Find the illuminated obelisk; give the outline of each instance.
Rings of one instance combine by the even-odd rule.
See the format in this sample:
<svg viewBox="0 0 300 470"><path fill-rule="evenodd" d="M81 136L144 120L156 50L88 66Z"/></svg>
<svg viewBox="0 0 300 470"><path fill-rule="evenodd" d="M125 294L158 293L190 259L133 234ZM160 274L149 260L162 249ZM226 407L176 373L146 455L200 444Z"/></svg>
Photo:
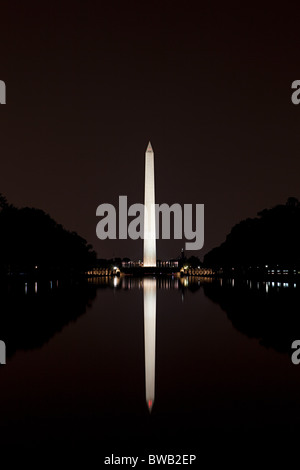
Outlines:
<svg viewBox="0 0 300 470"><path fill-rule="evenodd" d="M155 189L154 166L154 153L150 142L149 141L145 156L145 182L144 205L144 250L143 263L144 267L156 267L156 237L155 214Z"/></svg>
<svg viewBox="0 0 300 470"><path fill-rule="evenodd" d="M146 401L150 412L151 412L155 396L155 357L156 335L156 280L152 278L144 278L143 282L144 304L144 336L145 358L145 377Z"/></svg>

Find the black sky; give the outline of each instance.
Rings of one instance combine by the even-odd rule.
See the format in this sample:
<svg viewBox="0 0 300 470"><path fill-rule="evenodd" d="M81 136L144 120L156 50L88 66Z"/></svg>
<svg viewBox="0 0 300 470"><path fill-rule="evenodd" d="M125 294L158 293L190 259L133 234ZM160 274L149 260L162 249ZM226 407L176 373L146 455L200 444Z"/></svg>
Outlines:
<svg viewBox="0 0 300 470"><path fill-rule="evenodd" d="M119 195L127 195L130 203L143 201L144 152L150 139L155 152L156 202L205 203L205 248L196 254L201 256L211 248L221 243L234 224L247 217L254 217L259 210L284 202L290 196L300 197L299 175L300 165L300 107L291 103L291 82L300 78L299 64L300 40L299 30L300 4L285 2L278 6L260 2L249 6L239 3L153 1L93 2L2 2L0 8L0 78L7 84L7 105L0 107L1 158L0 191L16 206L28 205L42 208L66 228L77 231L93 244L100 257L128 256L138 260L142 254L142 241L99 241L96 237L96 207L105 202L117 204ZM175 256L183 245L182 241L158 242L158 257L165 258Z"/></svg>

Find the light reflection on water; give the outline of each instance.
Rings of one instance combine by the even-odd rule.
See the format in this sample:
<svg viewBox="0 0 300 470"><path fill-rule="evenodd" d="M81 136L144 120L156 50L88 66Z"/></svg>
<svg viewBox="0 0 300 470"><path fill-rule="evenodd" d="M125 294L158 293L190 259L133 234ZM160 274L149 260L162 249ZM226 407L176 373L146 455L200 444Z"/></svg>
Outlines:
<svg viewBox="0 0 300 470"><path fill-rule="evenodd" d="M146 400L150 413L154 404L155 392L155 356L156 334L156 279L150 278L145 278L143 281L144 305L144 343L145 365L145 378Z"/></svg>
<svg viewBox="0 0 300 470"><path fill-rule="evenodd" d="M9 362L2 373L2 396L6 397L6 408L12 413L19 399L17 392L12 390L9 384L19 382L28 403L38 416L50 416L40 403L52 403L56 416L55 427L66 414L72 416L67 432L72 433L71 423L78 423L78 429L91 429L91 435L124 436L123 418L128 415L134 424L126 424L129 437L139 432L145 437L149 427L156 436L162 428L167 436L179 436L181 440L203 437L208 429L236 429L249 422L254 429L264 429L266 422L264 407L267 400L268 419L276 419L290 426L299 407L300 384L298 368L292 365L289 357L291 342L299 337L300 327L299 313L300 306L297 282L220 279L197 277L134 278L122 277L89 279L81 295L79 284L71 288L60 281L28 281L20 283L20 290L1 305L0 331L10 350ZM37 366L40 357L46 357L48 383L43 385L44 362ZM14 419L26 419L27 414L25 405L18 408L18 416ZM39 400L32 398L33 383L37 383ZM20 373L27 369L30 379L22 381ZM4 406L0 411L7 425L9 421ZM34 418L30 433L36 435ZM110 426L109 416L115 416ZM102 420L106 425L99 431ZM17 335L15 325L21 328ZM70 395L74 409L68 401ZM91 288L91 295L84 290ZM5 319L4 311L10 312Z"/></svg>

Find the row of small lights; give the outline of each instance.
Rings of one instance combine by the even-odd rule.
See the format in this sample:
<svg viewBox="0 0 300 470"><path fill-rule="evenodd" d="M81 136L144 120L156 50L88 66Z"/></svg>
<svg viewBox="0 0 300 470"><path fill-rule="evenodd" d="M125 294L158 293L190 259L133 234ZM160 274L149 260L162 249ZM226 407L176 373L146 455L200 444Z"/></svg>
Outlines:
<svg viewBox="0 0 300 470"><path fill-rule="evenodd" d="M36 294L38 291L38 282L35 282L34 285L34 290ZM25 294L29 293L28 292L28 284L29 283L25 282ZM52 291L53 285L53 281L50 281L50 288ZM57 279L56 283L56 287L58 287L58 285L59 281Z"/></svg>

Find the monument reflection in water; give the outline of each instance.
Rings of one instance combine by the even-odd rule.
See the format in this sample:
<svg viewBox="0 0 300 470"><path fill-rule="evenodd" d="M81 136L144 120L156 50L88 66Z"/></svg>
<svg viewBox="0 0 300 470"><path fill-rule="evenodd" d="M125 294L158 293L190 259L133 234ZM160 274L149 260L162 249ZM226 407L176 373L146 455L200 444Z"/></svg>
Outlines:
<svg viewBox="0 0 300 470"><path fill-rule="evenodd" d="M95 278L83 283L54 282L30 281L0 285L0 337L7 346L7 365L0 368L1 387L0 406L2 443L35 450L26 454L60 456L61 449L65 447L69 460L81 454L88 464L112 454L128 455L129 449L142 459L149 452L162 455L171 452L197 453L210 459L235 460L241 468L240 449L247 458L252 456L257 467L261 446L265 449L267 469L272 455L277 458L279 448L286 458L291 447L290 439L298 436L300 418L300 369L291 362L291 345L300 332L300 291L298 279L262 282L254 280L159 276L154 279L151 275L141 278L128 276ZM288 447L282 444L288 436Z"/></svg>
<svg viewBox="0 0 300 470"><path fill-rule="evenodd" d="M144 305L144 341L145 363L145 378L146 400L150 413L151 412L155 396L155 357L156 335L156 279L152 278L145 278L143 281Z"/></svg>

